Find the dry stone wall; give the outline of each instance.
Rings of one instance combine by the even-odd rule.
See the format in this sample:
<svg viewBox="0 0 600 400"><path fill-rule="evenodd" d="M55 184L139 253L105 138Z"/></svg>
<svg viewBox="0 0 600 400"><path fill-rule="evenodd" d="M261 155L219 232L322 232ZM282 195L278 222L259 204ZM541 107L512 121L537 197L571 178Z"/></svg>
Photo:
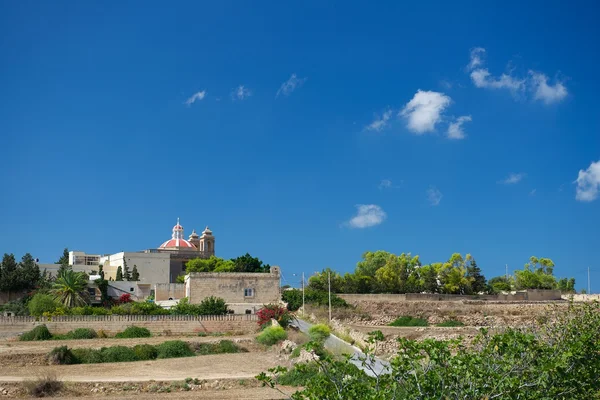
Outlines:
<svg viewBox="0 0 600 400"><path fill-rule="evenodd" d="M221 332L250 333L257 330L257 315L194 316L160 315L155 316L137 315L121 316L109 315L107 316L62 316L49 318L21 317L0 317L0 336L10 336L25 332L39 325L45 324L52 333L63 334L77 328L91 328L97 331L102 330L111 335L124 330L130 326L135 326L147 328L154 334L166 334L179 335Z"/></svg>

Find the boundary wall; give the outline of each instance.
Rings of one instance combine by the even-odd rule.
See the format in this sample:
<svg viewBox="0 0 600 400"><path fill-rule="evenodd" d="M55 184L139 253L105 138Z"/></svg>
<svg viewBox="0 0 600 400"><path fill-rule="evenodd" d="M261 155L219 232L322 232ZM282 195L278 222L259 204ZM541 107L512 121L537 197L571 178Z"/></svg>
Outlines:
<svg viewBox="0 0 600 400"><path fill-rule="evenodd" d="M78 328L91 328L97 331L102 330L111 336L131 326L145 327L150 330L153 334L176 335L197 334L202 332L209 333L219 332L224 333L248 333L255 332L258 327L257 323L258 317L254 315L229 315L207 316L171 315L133 315L75 316L41 317L24 317L20 316L6 317L0 316L0 336L7 336L16 335L30 330L39 325L45 324L52 333L63 334Z"/></svg>
<svg viewBox="0 0 600 400"><path fill-rule="evenodd" d="M557 290L530 290L526 291L520 291L507 294L489 295L464 295L442 294L409 293L405 294L336 294L341 298L349 302L365 301L376 302L390 302L388 303L411 301L475 301L479 300L484 301L507 301L505 302L517 301L521 302L528 301L546 301L561 300L561 293Z"/></svg>

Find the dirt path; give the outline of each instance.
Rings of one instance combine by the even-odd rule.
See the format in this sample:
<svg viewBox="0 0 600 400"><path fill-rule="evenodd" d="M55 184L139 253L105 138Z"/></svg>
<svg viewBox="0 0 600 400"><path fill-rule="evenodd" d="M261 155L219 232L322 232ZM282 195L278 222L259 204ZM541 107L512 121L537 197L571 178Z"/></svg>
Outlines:
<svg viewBox="0 0 600 400"><path fill-rule="evenodd" d="M224 390L220 389L185 392L167 393L156 394L142 393L135 395L102 396L102 400L134 400L147 399L151 400L166 399L204 399L227 400L270 400L289 399L289 396L297 390L293 388L280 388L288 395L284 395L273 389L265 387L251 387L253 388L233 389ZM97 397L95 396L60 397L61 400L78 400L84 398Z"/></svg>
<svg viewBox="0 0 600 400"><path fill-rule="evenodd" d="M221 340L231 340L235 342L239 342L242 346L246 343L252 343L255 335L244 335L240 336L210 336L206 337L190 336L159 336L147 338L123 339L108 338L104 339L68 340L35 341L23 342L14 339L0 340L0 355L9 354L18 354L47 353L57 346L62 346L66 345L70 348L97 348L121 345L122 346L134 346L138 344L158 344L170 340L182 340L188 342L198 342L202 343L211 342L217 342Z"/></svg>
<svg viewBox="0 0 600 400"><path fill-rule="evenodd" d="M247 353L210 355L151 361L54 366L47 366L25 367L4 365L0 365L0 382L12 382L26 380L36 376L43 376L49 374L55 374L60 380L76 382L134 382L156 380L168 381L183 380L188 377L203 379L240 379L251 378L268 369L285 363L278 355L272 352L264 353Z"/></svg>

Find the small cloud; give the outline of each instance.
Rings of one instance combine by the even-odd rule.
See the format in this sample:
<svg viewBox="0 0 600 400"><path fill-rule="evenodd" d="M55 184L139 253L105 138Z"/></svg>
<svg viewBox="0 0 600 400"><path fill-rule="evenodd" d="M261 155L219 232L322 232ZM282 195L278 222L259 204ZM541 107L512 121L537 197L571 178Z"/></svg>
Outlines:
<svg viewBox="0 0 600 400"><path fill-rule="evenodd" d="M470 62L467 67L470 71L471 70L483 64L483 57L485 54L485 49L481 47L477 47L471 50L471 57Z"/></svg>
<svg viewBox="0 0 600 400"><path fill-rule="evenodd" d="M568 93L566 88L561 81L557 81L554 86L547 84L548 78L545 74L532 71L530 71L532 82L532 86L535 94L534 95L535 100L540 100L547 104L551 104L560 101L566 97Z"/></svg>
<svg viewBox="0 0 600 400"><path fill-rule="evenodd" d="M276 94L276 98L281 94L288 96L296 89L301 87L308 78L297 78L297 76L294 72L289 79L281 85Z"/></svg>
<svg viewBox="0 0 600 400"><path fill-rule="evenodd" d="M243 100L252 95L252 92L243 85L240 85L231 93L232 99Z"/></svg>
<svg viewBox="0 0 600 400"><path fill-rule="evenodd" d="M422 134L436 130L435 126L441 119L442 112L451 104L451 98L443 93L431 91L423 91L419 89L410 102L408 102L399 114L408 120L407 126L409 130L417 134Z"/></svg>
<svg viewBox="0 0 600 400"><path fill-rule="evenodd" d="M404 181L402 180L400 180L400 185L394 185L392 181L389 179L382 179L378 186L378 187L380 190L391 189L395 189L400 188Z"/></svg>
<svg viewBox="0 0 600 400"><path fill-rule="evenodd" d="M536 188L535 188L531 190L529 194L530 196L534 196L536 194L537 190Z"/></svg>
<svg viewBox="0 0 600 400"><path fill-rule="evenodd" d="M194 102L205 99L206 94L206 90L202 90L194 94L189 98L186 100L185 104L189 106L191 106Z"/></svg>
<svg viewBox="0 0 600 400"><path fill-rule="evenodd" d="M471 122L473 118L469 115L467 116L462 116L458 118L453 122L449 123L447 134L448 138L453 139L464 139L466 136L462 127L465 122Z"/></svg>
<svg viewBox="0 0 600 400"><path fill-rule="evenodd" d="M376 131L378 132L387 127L389 123L388 122L393 114L392 110L388 109L380 116L376 116L372 123L367 126L366 129L372 131Z"/></svg>
<svg viewBox="0 0 600 400"><path fill-rule="evenodd" d="M445 80L442 80L439 82L441 86L448 90L452 88L453 87L453 83L449 81Z"/></svg>
<svg viewBox="0 0 600 400"><path fill-rule="evenodd" d="M512 91L518 91L523 89L525 85L525 80L516 79L509 75L503 74L498 78L494 78L487 69L483 68L471 71L471 78L475 86L479 88L502 89L508 89Z"/></svg>
<svg viewBox="0 0 600 400"><path fill-rule="evenodd" d="M503 180L502 180L497 183L508 184L515 184L521 181L526 175L525 173L511 173L508 177Z"/></svg>
<svg viewBox="0 0 600 400"><path fill-rule="evenodd" d="M356 215L349 220L347 224L353 228L365 228L375 226L380 224L386 219L387 215L380 206L372 204L368 205L360 204L356 206L358 211Z"/></svg>
<svg viewBox="0 0 600 400"><path fill-rule="evenodd" d="M577 183L576 194L576 200L584 202L590 202L598 198L598 196L600 189L600 160L592 163L586 170L580 170L577 178L575 182Z"/></svg>
<svg viewBox="0 0 600 400"><path fill-rule="evenodd" d="M426 193L427 194L427 198L431 206L438 206L440 203L443 196L440 190L433 186L430 186Z"/></svg>

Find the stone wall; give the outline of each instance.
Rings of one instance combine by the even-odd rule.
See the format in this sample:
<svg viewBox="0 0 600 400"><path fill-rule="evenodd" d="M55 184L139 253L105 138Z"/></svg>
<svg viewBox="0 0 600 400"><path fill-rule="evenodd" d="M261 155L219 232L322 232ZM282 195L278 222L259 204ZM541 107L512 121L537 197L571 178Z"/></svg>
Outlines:
<svg viewBox="0 0 600 400"><path fill-rule="evenodd" d="M180 283L163 283L154 285L155 295L155 300L158 301L170 300L175 300L182 299L185 295L185 285Z"/></svg>
<svg viewBox="0 0 600 400"><path fill-rule="evenodd" d="M211 296L216 296L222 298L229 304L258 304L277 303L280 299L280 276L278 267L272 267L270 273L192 273L186 276L186 294L191 304L198 304L204 299ZM250 289L252 294L248 296Z"/></svg>
<svg viewBox="0 0 600 400"><path fill-rule="evenodd" d="M492 301L546 301L561 300L561 293L557 290L530 290L514 292L509 294L487 295L462 295L440 294L409 293L407 294L338 294L338 296L350 303L354 303L360 301L385 302L392 303L410 301L471 301L475 300Z"/></svg>
<svg viewBox="0 0 600 400"><path fill-rule="evenodd" d="M600 294L566 294L561 296L565 300L572 300L575 302L587 302L600 301Z"/></svg>
<svg viewBox="0 0 600 400"><path fill-rule="evenodd" d="M63 334L77 328L91 328L97 331L102 330L111 335L121 331L130 326L146 327L154 334L169 334L178 335L219 332L232 332L249 333L257 330L257 315L194 316L160 315L153 316L137 315L122 316L114 315L106 316L64 316L48 318L22 317L0 317L0 336L12 336L32 329L36 326L45 324L52 333Z"/></svg>

